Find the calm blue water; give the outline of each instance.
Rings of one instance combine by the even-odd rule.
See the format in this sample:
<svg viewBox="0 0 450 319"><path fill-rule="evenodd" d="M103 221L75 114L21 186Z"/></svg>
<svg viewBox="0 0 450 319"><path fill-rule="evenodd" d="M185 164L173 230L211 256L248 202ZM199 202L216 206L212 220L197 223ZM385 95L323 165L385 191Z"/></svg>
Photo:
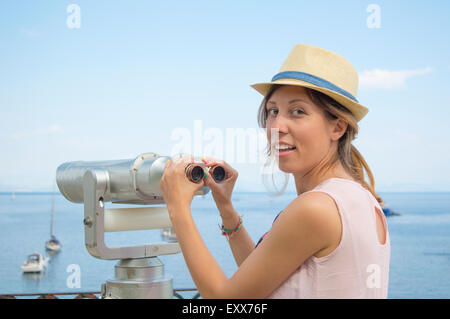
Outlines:
<svg viewBox="0 0 450 319"><path fill-rule="evenodd" d="M72 292L79 291L99 291L102 283L113 278L115 261L100 260L89 255L84 246L83 219L83 205L68 202L60 195L56 195L55 216L56 236L64 246L58 254L51 256L49 266L43 275L23 275L20 268L27 255L35 251L45 253L44 242L49 239L50 226L51 194L16 194L13 201L10 194L0 194L0 293ZM450 298L450 193L379 193L393 210L401 212L402 216L388 217L388 225L391 238L391 258L389 298ZM294 198L296 194L286 194L273 200L263 193L235 193L233 200L236 208L243 217L246 229L255 241L269 229L276 214ZM205 242L227 275L231 276L236 269L233 257L226 241L220 234L218 225L219 219L212 197L209 193L205 198L196 197L192 205L194 218ZM181 254L159 257L164 262L166 272L173 277L174 288L186 288L195 287ZM150 242L160 241L159 230L115 233L106 234L106 241L109 246L141 245ZM70 264L79 264L81 271L81 288L68 288L66 281L70 274L66 270ZM114 204L107 203L107 207L111 208Z"/></svg>

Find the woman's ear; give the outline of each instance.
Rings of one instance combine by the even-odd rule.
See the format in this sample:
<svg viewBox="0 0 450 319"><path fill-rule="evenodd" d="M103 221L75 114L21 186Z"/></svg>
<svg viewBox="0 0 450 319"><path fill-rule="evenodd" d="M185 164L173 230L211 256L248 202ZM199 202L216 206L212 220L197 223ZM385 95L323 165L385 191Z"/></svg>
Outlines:
<svg viewBox="0 0 450 319"><path fill-rule="evenodd" d="M347 129L348 125L348 123L342 119L339 118L332 121L332 126L331 137L333 141L336 141L340 139L345 133Z"/></svg>

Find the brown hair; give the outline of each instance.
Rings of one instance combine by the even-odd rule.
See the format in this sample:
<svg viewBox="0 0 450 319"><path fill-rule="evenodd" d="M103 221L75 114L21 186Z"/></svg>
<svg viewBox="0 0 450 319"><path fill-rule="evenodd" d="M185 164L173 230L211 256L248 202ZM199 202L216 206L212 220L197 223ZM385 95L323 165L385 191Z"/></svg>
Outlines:
<svg viewBox="0 0 450 319"><path fill-rule="evenodd" d="M306 92L313 103L322 109L324 113L330 120L339 118L348 123L347 130L339 140L338 145L338 149L334 157L323 167L326 169L332 167L339 160L344 168L350 175L364 187L370 191L379 203L382 203L382 199L375 193L375 184L373 175L367 163L361 154L351 142L356 138L359 128L356 119L350 111L332 98L316 90L305 88ZM284 85L274 84L264 98L258 110L258 123L261 128L266 128L266 121L267 117L266 104L274 92ZM266 153L270 157L270 145L267 145ZM366 182L364 173L366 173L369 179L370 185Z"/></svg>

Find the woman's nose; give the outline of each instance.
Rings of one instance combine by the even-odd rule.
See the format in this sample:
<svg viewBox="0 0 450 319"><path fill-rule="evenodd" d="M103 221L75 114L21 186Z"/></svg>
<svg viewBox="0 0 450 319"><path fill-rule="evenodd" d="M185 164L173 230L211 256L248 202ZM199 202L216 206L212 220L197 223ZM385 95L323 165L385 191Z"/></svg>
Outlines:
<svg viewBox="0 0 450 319"><path fill-rule="evenodd" d="M278 132L281 133L287 133L287 121L283 116L279 115L277 115L274 119L271 126L272 129L278 129Z"/></svg>

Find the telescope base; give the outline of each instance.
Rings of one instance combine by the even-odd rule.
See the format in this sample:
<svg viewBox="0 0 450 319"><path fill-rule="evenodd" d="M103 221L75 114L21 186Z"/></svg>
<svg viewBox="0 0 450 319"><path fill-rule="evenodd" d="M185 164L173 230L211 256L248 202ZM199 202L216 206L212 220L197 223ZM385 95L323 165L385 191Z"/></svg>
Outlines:
<svg viewBox="0 0 450 319"><path fill-rule="evenodd" d="M115 279L106 281L102 286L102 299L172 299L173 295L172 278L164 275L164 266L158 257L148 257L150 258L128 259L121 259L115 266Z"/></svg>

